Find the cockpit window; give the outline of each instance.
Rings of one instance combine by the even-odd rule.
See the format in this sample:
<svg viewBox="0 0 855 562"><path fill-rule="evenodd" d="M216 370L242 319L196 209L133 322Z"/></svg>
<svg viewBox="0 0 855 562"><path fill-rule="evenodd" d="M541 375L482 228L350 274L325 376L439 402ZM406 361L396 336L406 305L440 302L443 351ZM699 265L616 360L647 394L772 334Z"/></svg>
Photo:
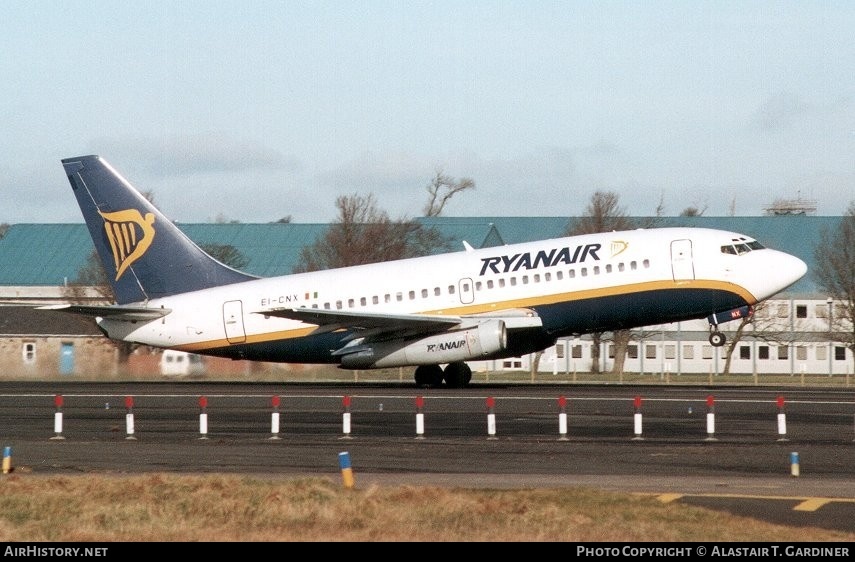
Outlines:
<svg viewBox="0 0 855 562"><path fill-rule="evenodd" d="M721 246L721 252L725 254L740 255L747 253L754 250L758 250L766 248L762 244L756 241L743 241L746 239L734 239L734 244Z"/></svg>

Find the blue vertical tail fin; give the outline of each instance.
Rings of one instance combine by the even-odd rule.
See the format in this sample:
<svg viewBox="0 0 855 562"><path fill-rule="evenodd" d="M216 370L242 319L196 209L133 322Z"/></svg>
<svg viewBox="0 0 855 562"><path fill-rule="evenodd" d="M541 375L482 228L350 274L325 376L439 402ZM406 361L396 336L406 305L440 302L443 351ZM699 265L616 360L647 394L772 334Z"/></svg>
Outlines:
<svg viewBox="0 0 855 562"><path fill-rule="evenodd" d="M96 155L62 159L62 163L113 291L118 304L135 303L166 296L249 280L255 277L230 268L208 255L157 209L103 159Z"/></svg>

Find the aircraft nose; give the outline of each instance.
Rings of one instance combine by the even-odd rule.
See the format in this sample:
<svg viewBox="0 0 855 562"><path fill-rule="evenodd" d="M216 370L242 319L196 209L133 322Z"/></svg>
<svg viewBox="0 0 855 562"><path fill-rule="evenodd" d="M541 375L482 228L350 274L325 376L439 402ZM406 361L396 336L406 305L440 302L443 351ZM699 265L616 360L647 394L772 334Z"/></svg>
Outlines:
<svg viewBox="0 0 855 562"><path fill-rule="evenodd" d="M777 265L775 270L780 280L781 285L776 292L783 290L799 281L808 272L808 266L803 260L795 256L781 252L776 252L779 254L776 258Z"/></svg>

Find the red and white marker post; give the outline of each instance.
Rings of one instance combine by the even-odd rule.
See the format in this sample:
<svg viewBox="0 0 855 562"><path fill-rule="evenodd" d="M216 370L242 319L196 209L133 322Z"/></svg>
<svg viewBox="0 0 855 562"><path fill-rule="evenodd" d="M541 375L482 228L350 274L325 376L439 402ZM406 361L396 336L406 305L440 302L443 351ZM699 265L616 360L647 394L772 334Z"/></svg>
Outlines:
<svg viewBox="0 0 855 562"><path fill-rule="evenodd" d="M558 413L559 431L559 440L568 440L567 436L568 430L568 423L566 410L567 398L561 395L558 399L559 415Z"/></svg>
<svg viewBox="0 0 855 562"><path fill-rule="evenodd" d="M57 440L61 440L66 438L62 435L63 417L62 409L63 403L63 397L60 393L54 396L54 402L56 409L54 416L54 436L50 439Z"/></svg>
<svg viewBox="0 0 855 562"><path fill-rule="evenodd" d="M779 435L778 441L787 441L786 434L786 416L784 411L784 407L785 401L783 396L777 396L777 405L778 409L777 420L778 435Z"/></svg>
<svg viewBox="0 0 855 562"><path fill-rule="evenodd" d="M487 416L487 421L488 439L492 440L497 438L495 437L496 433L496 421L494 409L495 409L495 399L492 397L488 397L486 400Z"/></svg>
<svg viewBox="0 0 855 562"><path fill-rule="evenodd" d="M634 407L635 411L634 416L634 435L633 440L643 440L642 433L642 419L641 406L642 400L640 396L634 396Z"/></svg>
<svg viewBox="0 0 855 562"><path fill-rule="evenodd" d="M715 429L714 398L713 395L709 395L706 400L707 406L708 411L707 412L706 420L707 436L706 441L714 441L717 439L714 437Z"/></svg>
<svg viewBox="0 0 855 562"><path fill-rule="evenodd" d="M417 396L415 399L416 415L416 439L424 439L424 415L423 411L424 403L424 398L421 396Z"/></svg>
<svg viewBox="0 0 855 562"><path fill-rule="evenodd" d="M271 398L271 405L272 409L271 418L271 440L279 440L280 424L280 414L279 409L281 400L280 396L276 395Z"/></svg>
<svg viewBox="0 0 855 562"><path fill-rule="evenodd" d="M208 427L208 422L206 409L207 409L208 402L207 397L201 396L198 401L200 409L199 420L199 425L200 439L207 439Z"/></svg>
<svg viewBox="0 0 855 562"><path fill-rule="evenodd" d="M343 439L349 439L351 431L351 414L350 410L351 404L351 396L344 396L342 400L342 406L343 412L342 416L343 434Z"/></svg>
<svg viewBox="0 0 855 562"><path fill-rule="evenodd" d="M124 401L126 409L126 440L135 440L134 416L133 411L134 401L132 396L126 396Z"/></svg>

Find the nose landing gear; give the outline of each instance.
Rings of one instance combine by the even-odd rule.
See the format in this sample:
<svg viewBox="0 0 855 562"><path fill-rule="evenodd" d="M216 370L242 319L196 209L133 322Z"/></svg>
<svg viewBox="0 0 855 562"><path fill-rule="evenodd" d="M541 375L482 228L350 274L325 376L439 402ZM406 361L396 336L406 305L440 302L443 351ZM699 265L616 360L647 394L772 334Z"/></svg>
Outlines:
<svg viewBox="0 0 855 562"><path fill-rule="evenodd" d="M719 331L715 326L711 325L710 328L709 343L714 347L719 347L723 346L726 342L726 336Z"/></svg>
<svg viewBox="0 0 855 562"><path fill-rule="evenodd" d="M726 342L726 336L719 331L718 326L720 323L743 318L750 318L753 314L754 310L752 306L745 306L738 308L710 315L707 319L710 324L710 330L709 341L712 346L717 347L723 346Z"/></svg>

